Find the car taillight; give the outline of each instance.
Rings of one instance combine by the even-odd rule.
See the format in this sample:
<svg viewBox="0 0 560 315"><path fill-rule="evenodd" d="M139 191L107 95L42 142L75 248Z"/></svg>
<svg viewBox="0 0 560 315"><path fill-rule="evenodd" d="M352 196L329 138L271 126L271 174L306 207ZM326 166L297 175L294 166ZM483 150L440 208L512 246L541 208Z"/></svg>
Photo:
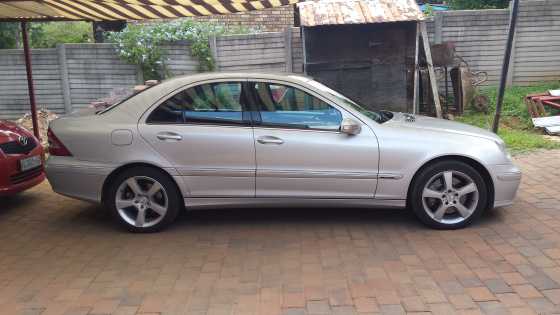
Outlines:
<svg viewBox="0 0 560 315"><path fill-rule="evenodd" d="M54 156L73 156L70 152L64 145L56 136L49 127L47 134L49 146L49 153Z"/></svg>

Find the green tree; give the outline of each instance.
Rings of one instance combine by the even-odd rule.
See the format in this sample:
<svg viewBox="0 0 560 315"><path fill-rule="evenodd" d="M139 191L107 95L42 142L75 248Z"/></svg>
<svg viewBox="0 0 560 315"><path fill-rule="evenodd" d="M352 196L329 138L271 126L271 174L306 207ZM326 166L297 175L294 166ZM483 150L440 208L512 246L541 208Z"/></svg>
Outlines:
<svg viewBox="0 0 560 315"><path fill-rule="evenodd" d="M0 22L0 49L16 48L19 34L19 23L5 22Z"/></svg>
<svg viewBox="0 0 560 315"><path fill-rule="evenodd" d="M36 23L28 23L27 26L31 48L47 48L56 46L59 43L78 43L91 41L92 35L91 24L84 22L40 22ZM21 28L21 24L17 22L0 22L0 49L5 49L22 48Z"/></svg>
<svg viewBox="0 0 560 315"><path fill-rule="evenodd" d="M492 9L507 8L509 4L509 0L449 0L449 4L451 8L457 10L480 9Z"/></svg>
<svg viewBox="0 0 560 315"><path fill-rule="evenodd" d="M93 31L91 23L82 21L78 22L53 22L37 23L37 29L33 28L31 39L31 45L35 48L50 48L54 47L58 44L65 43L84 43L93 42Z"/></svg>

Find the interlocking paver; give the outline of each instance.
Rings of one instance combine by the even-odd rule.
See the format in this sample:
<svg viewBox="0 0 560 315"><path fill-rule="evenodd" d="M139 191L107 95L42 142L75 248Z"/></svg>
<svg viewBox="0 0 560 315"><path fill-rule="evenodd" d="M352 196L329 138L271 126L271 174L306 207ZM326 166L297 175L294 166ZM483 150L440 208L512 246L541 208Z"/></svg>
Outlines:
<svg viewBox="0 0 560 315"><path fill-rule="evenodd" d="M47 183L12 198L0 200L0 314L56 314L108 314L121 315L144 314L233 314L237 315L328 314L352 315L389 314L560 314L560 193L560 151L542 151L514 157L525 173L515 205L486 212L479 221L466 229L454 231L435 231L421 226L408 211L348 209L263 209L200 211L181 216L176 224L163 233L142 235L129 234L115 228L108 215L101 207L54 194Z"/></svg>
<svg viewBox="0 0 560 315"><path fill-rule="evenodd" d="M479 302L483 302L496 300L496 298L489 288L485 287L475 287L473 288L467 288L467 291L470 296L474 301Z"/></svg>
<svg viewBox="0 0 560 315"><path fill-rule="evenodd" d="M404 297L402 300L402 304L404 308L407 313L418 312L424 312L429 310L429 309L422 300L422 298L418 296L410 296L408 297Z"/></svg>
<svg viewBox="0 0 560 315"><path fill-rule="evenodd" d="M508 293L513 292L512 288L504 281L500 279L490 279L483 282L485 283L485 284L491 292L495 294L504 293Z"/></svg>
<svg viewBox="0 0 560 315"><path fill-rule="evenodd" d="M328 301L324 300L325 301L308 301L307 304L307 311L310 315L313 314L330 314L330 307Z"/></svg>
<svg viewBox="0 0 560 315"><path fill-rule="evenodd" d="M516 272L509 272L507 273L502 273L501 276L504 281L510 286L514 285L518 285L527 283L527 281L520 273Z"/></svg>
<svg viewBox="0 0 560 315"><path fill-rule="evenodd" d="M530 284L525 284L523 285L513 286L514 291L523 298L537 298L542 297L542 294L535 287Z"/></svg>
<svg viewBox="0 0 560 315"><path fill-rule="evenodd" d="M467 294L460 294L456 295L451 295L448 297L450 302L454 307L454 308L458 310L465 309L472 309L477 307L472 298Z"/></svg>
<svg viewBox="0 0 560 315"><path fill-rule="evenodd" d="M379 312L379 308L376 302L375 298L362 297L354 300L354 302L357 312L362 313L372 313Z"/></svg>

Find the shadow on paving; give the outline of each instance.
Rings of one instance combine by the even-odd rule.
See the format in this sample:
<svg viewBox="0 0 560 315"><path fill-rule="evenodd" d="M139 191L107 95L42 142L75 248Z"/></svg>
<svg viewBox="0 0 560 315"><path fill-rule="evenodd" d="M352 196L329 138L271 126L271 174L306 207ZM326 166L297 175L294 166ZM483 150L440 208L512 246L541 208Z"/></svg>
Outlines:
<svg viewBox="0 0 560 315"><path fill-rule="evenodd" d="M396 227L406 229L429 229L421 224L410 210L404 209L358 208L266 208L253 207L247 208L211 209L188 211L180 214L176 221L167 229L177 231L191 227L218 226L222 227L260 224L264 226L289 224L332 225L358 224L363 225L370 225L377 228L387 228ZM72 207L62 206L56 216L50 216L51 224L76 227L80 225L97 230L110 231L110 230L119 231L108 210L99 204L75 201L76 205ZM21 211L34 211L29 209L41 207L43 200L41 195L26 193L0 199L0 217L15 215ZM484 215L471 226L476 227L482 227L503 221L503 217L508 210L507 208L488 210ZM67 211L69 207L74 211Z"/></svg>
<svg viewBox="0 0 560 315"><path fill-rule="evenodd" d="M303 224L317 225L326 224L332 225L361 224L376 226L399 226L411 228L423 228L410 211L399 209L372 209L330 208L326 209L314 208L230 208L228 209L211 209L188 211L180 214L175 222L165 230L187 230L192 227L218 226L222 228L229 226L259 225L268 226L272 225ZM107 230L101 225L117 227L107 209L98 205L84 203L84 207L80 209L79 218L67 218L75 223L80 223L93 227L97 225L100 229Z"/></svg>
<svg viewBox="0 0 560 315"><path fill-rule="evenodd" d="M235 224L285 224L298 223L321 224L371 224L375 226L398 226L404 228L425 228L409 209L355 208L249 208L247 209L215 209L190 211L179 217L174 226L186 226L190 224L201 225L205 224L220 225ZM487 210L481 218L471 225L476 226L494 224L503 220L503 211L507 211L507 208Z"/></svg>
<svg viewBox="0 0 560 315"><path fill-rule="evenodd" d="M299 223L303 222L312 224L321 223L339 223L343 224L368 223L382 223L393 224L397 222L408 225L416 224L414 216L408 210L391 209L325 208L239 208L235 209L219 209L197 210L188 212L177 221L178 225L186 225L190 222L198 224L203 224L207 223L216 224L243 224L247 223L260 224L272 224L277 223L282 224Z"/></svg>
<svg viewBox="0 0 560 315"><path fill-rule="evenodd" d="M15 195L11 196L0 197L0 217L5 216L3 215L8 215L19 209L24 208L36 207L37 205L41 203L42 196L41 195L25 193L20 193Z"/></svg>

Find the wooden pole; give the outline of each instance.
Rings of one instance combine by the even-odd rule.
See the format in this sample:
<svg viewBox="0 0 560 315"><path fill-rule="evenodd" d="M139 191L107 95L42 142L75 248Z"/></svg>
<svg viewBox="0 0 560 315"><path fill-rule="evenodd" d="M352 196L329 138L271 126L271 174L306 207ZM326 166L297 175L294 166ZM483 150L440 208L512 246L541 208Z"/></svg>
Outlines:
<svg viewBox="0 0 560 315"><path fill-rule="evenodd" d="M429 40L427 30L426 23L423 21L421 21L420 24L421 33L423 41L423 45L426 58L430 82L436 111L436 115L439 119L443 117L441 104L440 102L438 89L437 82L434 69Z"/></svg>
<svg viewBox="0 0 560 315"><path fill-rule="evenodd" d="M504 54L504 56L501 76L496 103L496 109L495 116L493 122L492 130L495 134L498 132L502 106L503 104L503 99L507 82L508 77L508 73L512 50L515 32L518 13L519 5L519 0L514 0L513 5L511 17L509 26L508 37Z"/></svg>
<svg viewBox="0 0 560 315"><path fill-rule="evenodd" d="M32 71L31 54L29 43L27 28L27 22L23 21L21 24L21 28L23 45L28 86L28 91L30 102L33 130L34 135L40 140L40 136L39 131L37 118L36 101L33 79Z"/></svg>
<svg viewBox="0 0 560 315"><path fill-rule="evenodd" d="M418 66L419 60L419 35L420 37L419 26L417 22L415 33L416 37L415 42L415 55L414 68L413 85L414 83L413 90L413 102L412 107L413 105L412 113L416 115L419 111L419 75L419 64Z"/></svg>

